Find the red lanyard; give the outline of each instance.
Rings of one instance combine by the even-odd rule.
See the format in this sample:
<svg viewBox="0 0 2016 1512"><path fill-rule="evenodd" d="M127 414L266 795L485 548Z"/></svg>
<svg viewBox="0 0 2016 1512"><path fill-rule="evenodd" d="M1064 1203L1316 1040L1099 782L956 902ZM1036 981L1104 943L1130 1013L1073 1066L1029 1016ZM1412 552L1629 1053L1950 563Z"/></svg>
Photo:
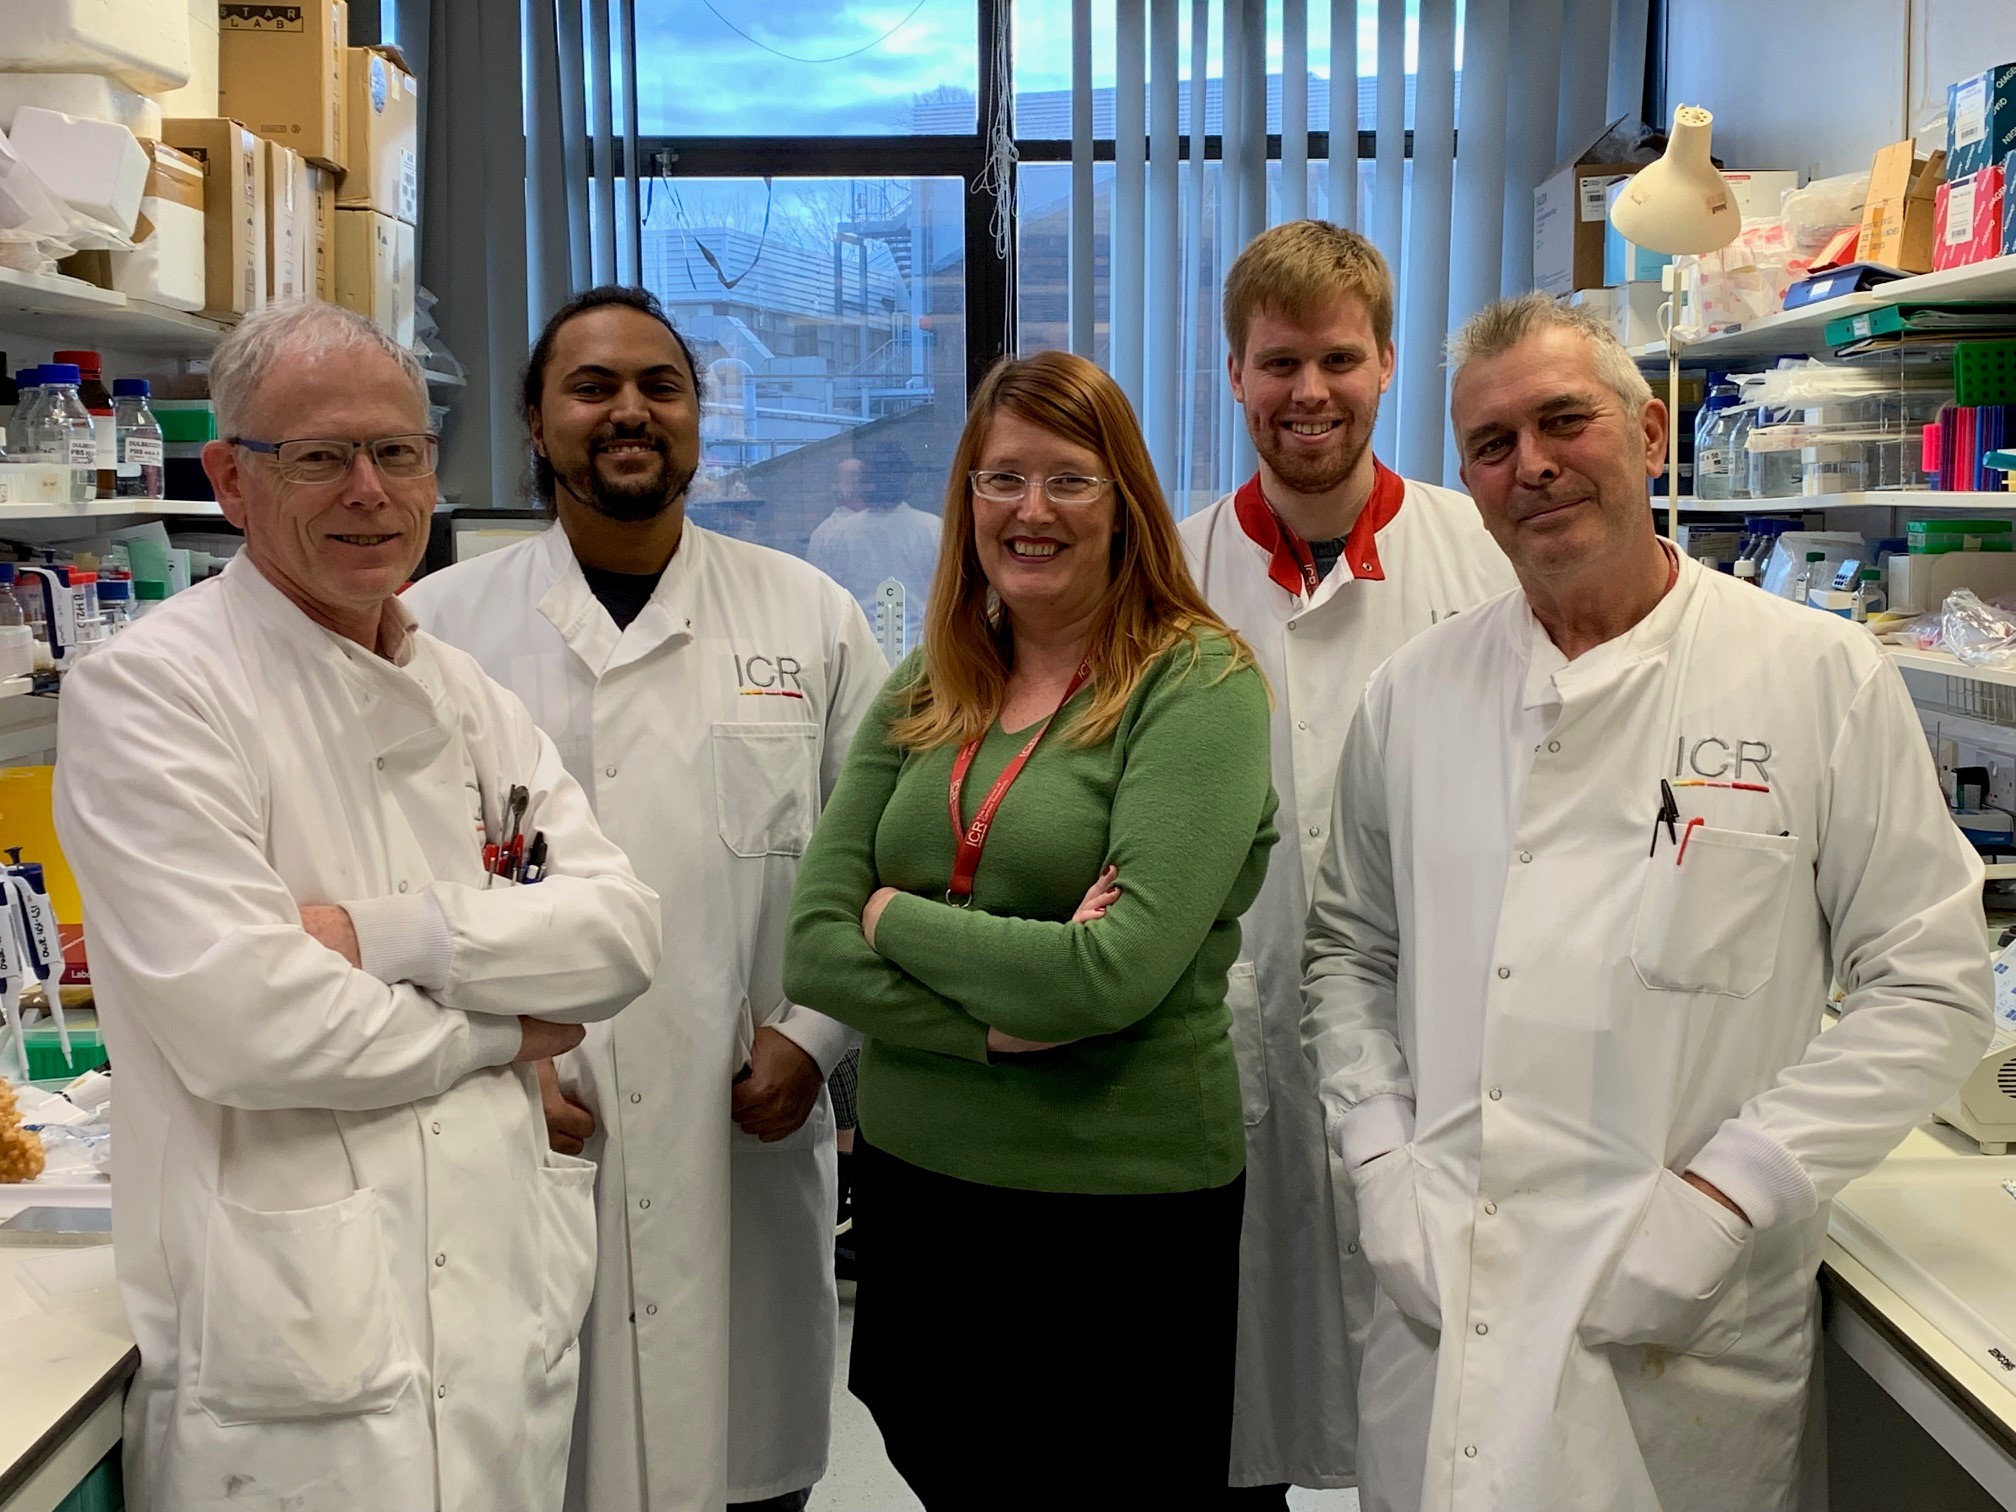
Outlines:
<svg viewBox="0 0 2016 1512"><path fill-rule="evenodd" d="M946 893L947 902L963 907L970 903L974 879L993 820L1010 787L1015 782L1055 716L1091 678L1089 661L1081 663L1051 716L1045 719L1001 772L969 825L961 821L963 784L982 741L976 738L963 745L955 756L949 788L949 811L956 847L953 872Z"/></svg>
<svg viewBox="0 0 2016 1512"><path fill-rule="evenodd" d="M1282 542L1287 546L1301 575L1305 598L1312 597L1318 591L1321 581L1311 549L1304 539L1276 515Z"/></svg>

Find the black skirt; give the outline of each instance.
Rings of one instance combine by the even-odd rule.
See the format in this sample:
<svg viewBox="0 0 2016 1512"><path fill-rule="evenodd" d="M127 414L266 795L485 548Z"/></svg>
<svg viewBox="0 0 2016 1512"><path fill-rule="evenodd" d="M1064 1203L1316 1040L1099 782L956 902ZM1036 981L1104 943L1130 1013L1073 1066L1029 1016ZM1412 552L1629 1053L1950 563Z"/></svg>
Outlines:
<svg viewBox="0 0 2016 1512"><path fill-rule="evenodd" d="M1209 1506L1226 1487L1230 1454L1244 1176L1215 1189L1173 1194L1109 1195L1054 1194L975 1184L923 1170L856 1139L857 1285L849 1387L873 1414L894 1465L930 1512L1078 1505Z"/></svg>

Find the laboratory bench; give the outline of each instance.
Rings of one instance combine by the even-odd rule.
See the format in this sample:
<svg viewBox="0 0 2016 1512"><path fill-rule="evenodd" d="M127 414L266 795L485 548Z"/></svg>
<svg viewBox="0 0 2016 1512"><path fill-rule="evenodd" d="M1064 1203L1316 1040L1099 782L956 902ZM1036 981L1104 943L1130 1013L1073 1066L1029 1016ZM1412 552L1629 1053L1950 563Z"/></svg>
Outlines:
<svg viewBox="0 0 2016 1512"><path fill-rule="evenodd" d="M1913 1131L1878 1169L1846 1189L1836 1201L1821 1277L1826 1339L1825 1397L1830 1443L1830 1512L2016 1512L2016 1190L2016 1156L1986 1157L1944 1124L1928 1123ZM85 1288L62 1310L46 1311L23 1267L58 1250L0 1243L0 1328L8 1368L0 1378L0 1512L53 1512L119 1441L123 1395L139 1358L116 1297ZM0 1218L27 1204L81 1205L109 1201L109 1186L0 1187Z"/></svg>

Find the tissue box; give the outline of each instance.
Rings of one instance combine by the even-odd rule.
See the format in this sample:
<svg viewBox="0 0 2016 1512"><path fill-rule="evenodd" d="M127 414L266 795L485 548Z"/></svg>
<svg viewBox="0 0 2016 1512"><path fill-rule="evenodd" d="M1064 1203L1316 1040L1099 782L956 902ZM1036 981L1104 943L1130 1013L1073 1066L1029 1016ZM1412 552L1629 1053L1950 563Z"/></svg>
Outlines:
<svg viewBox="0 0 2016 1512"><path fill-rule="evenodd" d="M1965 178L1942 184L1937 191L1932 269L1940 271L1984 261L2001 255L2004 205L2004 168L1997 164Z"/></svg>
<svg viewBox="0 0 2016 1512"><path fill-rule="evenodd" d="M342 58L348 28L346 0L312 0L294 4L248 3L226 0L219 5L219 114L241 120L261 136L286 145L317 164L341 171L346 167Z"/></svg>
<svg viewBox="0 0 2016 1512"><path fill-rule="evenodd" d="M206 243L205 311L219 316L242 315L264 304L267 294L266 213L264 144L244 126L233 120L170 120L164 123L164 139L206 165L205 205Z"/></svg>
<svg viewBox="0 0 2016 1512"><path fill-rule="evenodd" d="M142 140L158 139L162 113L157 103L105 76L76 74L28 74L0 73L0 129L11 130L16 111L27 105L76 117L115 122L126 127Z"/></svg>
<svg viewBox="0 0 2016 1512"><path fill-rule="evenodd" d="M414 227L371 210L339 208L336 213L335 303L367 317L401 345L410 347L414 337L415 297Z"/></svg>
<svg viewBox="0 0 2016 1512"><path fill-rule="evenodd" d="M0 54L9 72L107 75L139 93L155 93L179 88L189 82L189 14L177 0L8 0L0 6Z"/></svg>
<svg viewBox="0 0 2016 1512"><path fill-rule="evenodd" d="M17 157L33 170L46 186L78 211L130 237L133 231L151 164L131 130L117 123L80 118L26 105L17 111L9 138Z"/></svg>
<svg viewBox="0 0 2016 1512"><path fill-rule="evenodd" d="M111 287L132 297L187 311L201 311L206 300L205 168L196 159L166 144L149 143L153 163L141 205L135 252L110 255Z"/></svg>
<svg viewBox="0 0 2016 1512"><path fill-rule="evenodd" d="M411 224L417 224L417 85L396 59L375 48L346 49L347 167L339 187L339 204L346 208L368 208Z"/></svg>
<svg viewBox="0 0 2016 1512"><path fill-rule="evenodd" d="M2003 63L1949 86L1946 149L1948 177L1957 181L1996 165L2016 151L2016 63Z"/></svg>

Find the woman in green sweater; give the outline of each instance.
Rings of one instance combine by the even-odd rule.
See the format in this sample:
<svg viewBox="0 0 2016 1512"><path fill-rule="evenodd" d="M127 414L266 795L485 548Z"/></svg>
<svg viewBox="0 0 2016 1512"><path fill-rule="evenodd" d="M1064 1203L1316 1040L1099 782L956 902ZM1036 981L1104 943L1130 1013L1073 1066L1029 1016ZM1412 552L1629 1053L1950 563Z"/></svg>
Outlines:
<svg viewBox="0 0 2016 1512"><path fill-rule="evenodd" d="M1142 1506L1204 1507L1224 1496L1229 1456L1244 1155L1240 1099L1225 997L1242 915L1260 888L1273 831L1266 686L1248 651L1195 590L1131 410L1113 379L1081 357L1049 352L997 365L976 395L954 461L924 647L899 667L857 735L796 884L785 962L786 994L863 1032L855 1204L862 1223L850 1388L872 1409L893 1461L929 1509L1087 1505L1110 1493Z"/></svg>

